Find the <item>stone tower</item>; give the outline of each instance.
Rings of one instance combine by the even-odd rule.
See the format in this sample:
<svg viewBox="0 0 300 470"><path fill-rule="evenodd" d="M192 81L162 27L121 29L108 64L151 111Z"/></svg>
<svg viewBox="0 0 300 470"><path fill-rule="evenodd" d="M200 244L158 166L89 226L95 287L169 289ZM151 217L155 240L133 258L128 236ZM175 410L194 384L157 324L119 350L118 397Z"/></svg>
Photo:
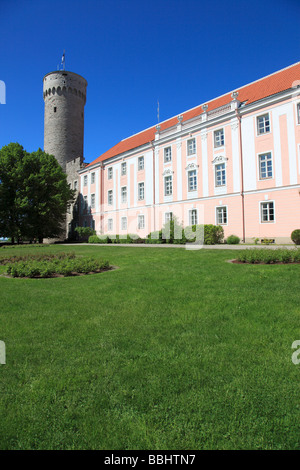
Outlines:
<svg viewBox="0 0 300 470"><path fill-rule="evenodd" d="M84 108L86 100L86 93L87 81L79 75L72 72L62 70L49 73L43 78L43 95L45 104L44 125L44 151L55 156L62 167L66 172L66 163L78 157L83 157L84 123Z"/></svg>
<svg viewBox="0 0 300 470"><path fill-rule="evenodd" d="M75 201L68 210L66 216L66 220L61 222L64 229L61 240L74 238L74 229L78 223L79 215L79 178L78 171L84 167L83 158L84 126L84 108L86 101L86 95L87 81L81 76L75 73L62 70L49 73L43 78L43 96L45 105L44 120L44 152L54 155L67 175L67 179L71 188L77 191Z"/></svg>

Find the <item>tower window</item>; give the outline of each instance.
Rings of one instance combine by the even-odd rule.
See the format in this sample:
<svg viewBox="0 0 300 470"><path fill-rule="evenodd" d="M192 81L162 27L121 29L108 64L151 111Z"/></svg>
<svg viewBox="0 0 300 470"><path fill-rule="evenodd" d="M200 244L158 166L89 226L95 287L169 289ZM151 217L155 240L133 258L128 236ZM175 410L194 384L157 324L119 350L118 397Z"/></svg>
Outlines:
<svg viewBox="0 0 300 470"><path fill-rule="evenodd" d="M57 109L57 107L54 107L54 113L56 113Z"/></svg>

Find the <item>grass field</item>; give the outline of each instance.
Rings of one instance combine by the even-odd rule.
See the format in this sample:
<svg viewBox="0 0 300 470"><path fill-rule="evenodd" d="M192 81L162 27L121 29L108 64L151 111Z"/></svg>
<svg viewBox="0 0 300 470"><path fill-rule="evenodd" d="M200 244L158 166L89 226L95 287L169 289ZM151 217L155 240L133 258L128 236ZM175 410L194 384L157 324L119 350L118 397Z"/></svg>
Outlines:
<svg viewBox="0 0 300 470"><path fill-rule="evenodd" d="M300 449L300 365L294 365L291 359L293 342L300 339L300 312L299 265L260 266L231 264L225 261L236 256L235 251L113 247L79 246L74 247L20 248L1 249L0 254L30 253L34 250L65 251L107 259L120 269L99 274L77 277L49 279L16 279L0 278L0 339L6 343L6 365L0 365L0 449L149 449L153 450L238 449Z"/></svg>

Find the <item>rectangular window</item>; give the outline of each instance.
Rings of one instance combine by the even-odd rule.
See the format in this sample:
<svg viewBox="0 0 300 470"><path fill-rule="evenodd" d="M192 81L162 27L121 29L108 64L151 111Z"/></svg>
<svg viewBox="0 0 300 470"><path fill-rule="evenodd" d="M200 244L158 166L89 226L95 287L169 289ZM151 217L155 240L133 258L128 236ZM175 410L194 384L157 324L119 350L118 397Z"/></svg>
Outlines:
<svg viewBox="0 0 300 470"><path fill-rule="evenodd" d="M166 163L171 161L172 160L172 156L171 147L168 147L164 149L164 162Z"/></svg>
<svg viewBox="0 0 300 470"><path fill-rule="evenodd" d="M86 211L88 207L88 203L87 196L84 196L83 199L83 210Z"/></svg>
<svg viewBox="0 0 300 470"><path fill-rule="evenodd" d="M109 219L108 220L108 231L112 231L113 229L113 219L111 218Z"/></svg>
<svg viewBox="0 0 300 470"><path fill-rule="evenodd" d="M140 182L142 183L138 183L138 200L144 200L145 196L144 186L144 182Z"/></svg>
<svg viewBox="0 0 300 470"><path fill-rule="evenodd" d="M108 205L113 205L113 190L109 190L108 193Z"/></svg>
<svg viewBox="0 0 300 470"><path fill-rule="evenodd" d="M91 208L94 209L95 207L95 194L91 194Z"/></svg>
<svg viewBox="0 0 300 470"><path fill-rule="evenodd" d="M264 115L257 117L257 134L259 135L264 134L270 132L270 126L269 113L264 114Z"/></svg>
<svg viewBox="0 0 300 470"><path fill-rule="evenodd" d="M127 171L127 167L126 162L123 162L121 165L121 174L122 176L126 175Z"/></svg>
<svg viewBox="0 0 300 470"><path fill-rule="evenodd" d="M91 176L91 184L94 184L95 182L95 173L92 173Z"/></svg>
<svg viewBox="0 0 300 470"><path fill-rule="evenodd" d="M189 211L189 225L196 225L198 223L197 210L195 209L193 209Z"/></svg>
<svg viewBox="0 0 300 470"><path fill-rule="evenodd" d="M84 175L84 186L87 186L88 182L88 176L86 175Z"/></svg>
<svg viewBox="0 0 300 470"><path fill-rule="evenodd" d="M145 227L145 216L143 215L138 215L138 229L144 229Z"/></svg>
<svg viewBox="0 0 300 470"><path fill-rule="evenodd" d="M226 184L226 174L225 163L223 163L215 165L215 186L225 186Z"/></svg>
<svg viewBox="0 0 300 470"><path fill-rule="evenodd" d="M224 146L224 129L221 129L214 131L214 147L219 147Z"/></svg>
<svg viewBox="0 0 300 470"><path fill-rule="evenodd" d="M188 156L193 155L196 153L196 139L194 138L187 140L187 154Z"/></svg>
<svg viewBox="0 0 300 470"><path fill-rule="evenodd" d="M297 114L298 124L300 124L300 103L298 103L297 106Z"/></svg>
<svg viewBox="0 0 300 470"><path fill-rule="evenodd" d="M142 156L138 158L138 171L143 170L144 170L144 156Z"/></svg>
<svg viewBox="0 0 300 470"><path fill-rule="evenodd" d="M172 212L169 212L165 213L165 223L168 223L172 221L173 219L173 214Z"/></svg>
<svg viewBox="0 0 300 470"><path fill-rule="evenodd" d="M74 181L74 190L77 190L78 188L78 181L76 181L78 180Z"/></svg>
<svg viewBox="0 0 300 470"><path fill-rule="evenodd" d="M196 191L197 189L197 174L196 170L192 170L188 172L188 191Z"/></svg>
<svg viewBox="0 0 300 470"><path fill-rule="evenodd" d="M111 180L113 177L113 169L114 168L110 167L108 169L108 180Z"/></svg>
<svg viewBox="0 0 300 470"><path fill-rule="evenodd" d="M127 217L121 217L121 230L126 230L127 228Z"/></svg>
<svg viewBox="0 0 300 470"><path fill-rule="evenodd" d="M216 207L216 221L217 225L223 225L227 224L227 208L226 206Z"/></svg>
<svg viewBox="0 0 300 470"><path fill-rule="evenodd" d="M169 196L172 195L172 176L170 175L171 176L166 176L164 180L164 192L165 196Z"/></svg>
<svg viewBox="0 0 300 470"><path fill-rule="evenodd" d="M275 218L274 207L274 202L272 201L267 201L269 202L264 202L260 203L261 205L261 222L274 222Z"/></svg>
<svg viewBox="0 0 300 470"><path fill-rule="evenodd" d="M121 203L126 203L127 201L127 187L125 186L121 188Z"/></svg>
<svg viewBox="0 0 300 470"><path fill-rule="evenodd" d="M263 154L259 155L259 179L264 179L271 178L273 177L272 166L272 157L271 153L265 153L267 154Z"/></svg>

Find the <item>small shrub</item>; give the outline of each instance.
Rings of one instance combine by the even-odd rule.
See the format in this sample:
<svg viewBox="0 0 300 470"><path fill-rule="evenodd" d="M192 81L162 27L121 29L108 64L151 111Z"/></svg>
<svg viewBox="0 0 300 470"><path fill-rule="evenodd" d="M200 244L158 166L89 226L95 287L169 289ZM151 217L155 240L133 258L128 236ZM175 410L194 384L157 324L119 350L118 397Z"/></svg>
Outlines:
<svg viewBox="0 0 300 470"><path fill-rule="evenodd" d="M292 241L297 245L300 245L300 229L297 229L292 232L291 237Z"/></svg>
<svg viewBox="0 0 300 470"><path fill-rule="evenodd" d="M239 244L240 242L240 238L238 236L234 235L230 235L227 239L227 241L226 239L227 244Z"/></svg>

